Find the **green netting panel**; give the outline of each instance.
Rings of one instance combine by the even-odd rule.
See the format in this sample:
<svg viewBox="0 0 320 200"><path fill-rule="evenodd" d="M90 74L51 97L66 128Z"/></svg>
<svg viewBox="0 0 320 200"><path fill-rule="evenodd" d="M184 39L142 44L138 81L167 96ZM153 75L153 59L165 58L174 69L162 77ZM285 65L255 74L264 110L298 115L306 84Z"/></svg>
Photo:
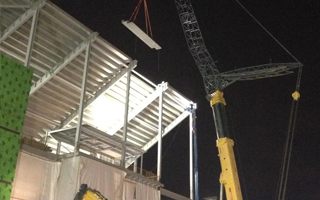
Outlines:
<svg viewBox="0 0 320 200"><path fill-rule="evenodd" d="M0 141L0 164L1 168L0 173L0 180L7 182L12 182L14 177L17 158L19 152L20 146L20 136L9 131L6 131L2 129L0 129L0 136L1 134Z"/></svg>
<svg viewBox="0 0 320 200"><path fill-rule="evenodd" d="M9 59L2 55L0 55L0 125L15 131L20 132L22 128L27 104L28 96L30 90L32 74L32 70L28 69L22 65L17 63L10 59Z"/></svg>
<svg viewBox="0 0 320 200"><path fill-rule="evenodd" d="M11 190L12 190L12 186L9 184L1 183L0 181L0 200L10 200Z"/></svg>
<svg viewBox="0 0 320 200"><path fill-rule="evenodd" d="M0 200L10 200L11 184L14 178L17 159L20 147L20 137L27 105L27 102L31 85L32 75L32 71L20 64L0 54Z"/></svg>

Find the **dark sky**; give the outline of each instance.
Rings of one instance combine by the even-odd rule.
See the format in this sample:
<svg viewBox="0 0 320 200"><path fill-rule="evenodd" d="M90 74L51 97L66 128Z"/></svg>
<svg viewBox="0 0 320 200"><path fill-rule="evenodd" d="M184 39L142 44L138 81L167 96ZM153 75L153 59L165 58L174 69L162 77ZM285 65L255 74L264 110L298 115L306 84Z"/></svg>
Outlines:
<svg viewBox="0 0 320 200"><path fill-rule="evenodd" d="M150 14L154 38L163 48L158 55L156 51L149 49L121 24L121 19L128 19L137 1L111 0L65 0L53 1L59 6L91 29L100 33L101 36L138 61L138 71L155 82L167 81L186 96L198 104L197 121L199 154L200 190L201 197L217 195L219 190L218 181L220 170L215 143L216 138L211 110L206 99L200 75L188 50L173 0L150 0ZM319 101L320 47L320 2L316 0L294 1L258 0L241 0L245 6L305 65L303 73L301 89L302 98L300 103L287 192L288 200L320 200L320 148ZM246 82L239 82L227 88L224 93L228 104L227 109L233 137L236 143L235 148L244 199L269 200L275 198L284 143L287 130L291 100L290 96L295 87L296 74L283 77ZM294 62L233 0L194 0L193 4L207 47L219 62L220 71L272 62ZM188 122L185 121L164 139L163 182L167 188L188 196ZM156 171L156 150L152 149L148 154L145 166L148 170ZM136 23L143 27L142 12Z"/></svg>

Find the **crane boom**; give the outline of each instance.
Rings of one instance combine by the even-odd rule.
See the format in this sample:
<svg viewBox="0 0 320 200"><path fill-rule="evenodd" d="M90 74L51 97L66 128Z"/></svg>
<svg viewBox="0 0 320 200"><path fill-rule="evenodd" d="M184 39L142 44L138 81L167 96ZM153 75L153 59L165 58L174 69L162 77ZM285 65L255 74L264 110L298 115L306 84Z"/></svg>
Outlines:
<svg viewBox="0 0 320 200"><path fill-rule="evenodd" d="M202 76L206 92L210 97L210 102L213 112L215 125L218 139L217 140L217 145L219 153L221 168L222 169L220 179L220 183L223 184L226 192L227 200L242 200L242 196L240 186L240 182L238 176L235 158L233 150L233 140L227 137L228 135L228 129L225 111L225 101L223 97L223 93L220 91L223 85L225 85L219 75L220 73L217 66L205 45L197 20L192 6L190 0L175 0L176 5L181 23L188 46L190 52Z"/></svg>
<svg viewBox="0 0 320 200"><path fill-rule="evenodd" d="M190 0L175 0L176 6L187 44L190 52L201 74L203 81L206 93L210 100L210 104L213 112L215 127L217 135L217 139L216 143L218 148L221 167L220 183L223 185L226 193L227 200L242 200L242 197L236 163L233 149L234 141L229 137L229 133L225 108L226 104L222 91L227 86L237 81L251 80L274 77L286 75L293 72L291 70L302 66L302 63L272 63L261 65L242 68L222 73L220 73L216 63L207 49L201 32Z"/></svg>
<svg viewBox="0 0 320 200"><path fill-rule="evenodd" d="M201 74L205 88L207 94L209 94L217 88L219 88L219 84L215 76L219 74L218 67L206 47L194 11L190 1L186 0L175 0L176 5L178 12L181 24L183 28L186 41L190 52Z"/></svg>

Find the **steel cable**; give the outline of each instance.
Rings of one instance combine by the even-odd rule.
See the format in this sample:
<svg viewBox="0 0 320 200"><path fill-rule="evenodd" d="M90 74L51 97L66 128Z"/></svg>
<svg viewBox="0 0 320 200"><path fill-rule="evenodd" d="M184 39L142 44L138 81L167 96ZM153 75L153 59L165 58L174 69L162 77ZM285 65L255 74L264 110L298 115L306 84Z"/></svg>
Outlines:
<svg viewBox="0 0 320 200"><path fill-rule="evenodd" d="M291 158L295 131L297 117L298 111L299 97L295 99L293 96L292 101L288 127L287 136L284 148L283 162L280 171L281 169L280 175L280 179L278 183L278 200L285 200L286 194L287 184L289 172ZM298 70L295 88L295 92L299 92L300 90L303 66L301 62L268 30L242 3L238 0L233 0L260 26L260 27L290 56L298 63L301 64Z"/></svg>

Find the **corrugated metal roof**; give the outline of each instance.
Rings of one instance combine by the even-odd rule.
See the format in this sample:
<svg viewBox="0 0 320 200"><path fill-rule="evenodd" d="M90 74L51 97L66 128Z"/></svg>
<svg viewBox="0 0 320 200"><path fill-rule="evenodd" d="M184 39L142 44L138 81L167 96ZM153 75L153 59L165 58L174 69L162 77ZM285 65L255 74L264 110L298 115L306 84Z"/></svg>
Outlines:
<svg viewBox="0 0 320 200"><path fill-rule="evenodd" d="M121 140L123 131L127 78L127 72L132 71L134 67L134 60L86 27L49 1L40 0L33 3L26 0L20 1L2 0L0 5L1 13L0 28L1 32L0 43L0 52L16 59L34 70L33 82L23 131L25 136L37 138L43 138L47 131L76 126L80 99L83 71L85 63L86 49L90 45L86 91L85 97L83 122L101 131ZM189 115L187 109L192 102L183 96L173 88L165 83L156 85L133 70L131 77L129 102L128 131L127 140L129 144L145 151L155 143L158 129L158 117L159 95L164 89L163 102L163 119L164 135Z"/></svg>

